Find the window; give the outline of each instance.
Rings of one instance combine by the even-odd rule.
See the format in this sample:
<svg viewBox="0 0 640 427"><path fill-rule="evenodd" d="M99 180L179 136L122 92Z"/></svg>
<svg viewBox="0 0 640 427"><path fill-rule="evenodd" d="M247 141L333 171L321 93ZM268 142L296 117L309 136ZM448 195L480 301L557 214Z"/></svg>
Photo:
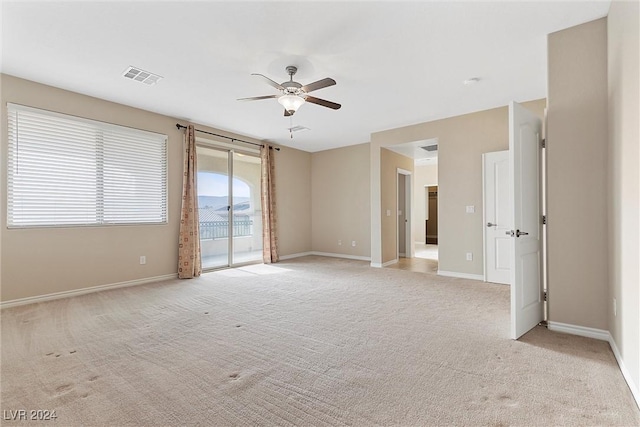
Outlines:
<svg viewBox="0 0 640 427"><path fill-rule="evenodd" d="M8 158L7 225L11 228L24 227L129 224L167 224L167 137L163 135L8 103Z"/></svg>

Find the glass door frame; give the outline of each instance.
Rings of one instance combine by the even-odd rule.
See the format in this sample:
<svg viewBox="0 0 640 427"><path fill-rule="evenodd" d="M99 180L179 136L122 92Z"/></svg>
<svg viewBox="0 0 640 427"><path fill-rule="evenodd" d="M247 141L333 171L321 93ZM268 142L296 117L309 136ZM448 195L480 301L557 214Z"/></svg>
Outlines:
<svg viewBox="0 0 640 427"><path fill-rule="evenodd" d="M240 262L234 262L234 240L236 236L234 236L234 200L233 191L234 169L234 155L239 154L252 157L260 158L259 150L243 149L230 144L207 138L196 137L196 147L200 147L219 151L227 154L227 190L228 198L227 213L228 217L227 232L228 239L227 254L227 263L223 265L211 267L203 267L202 270L204 272L255 264L259 264L263 263L263 259ZM200 172L199 167L196 172Z"/></svg>

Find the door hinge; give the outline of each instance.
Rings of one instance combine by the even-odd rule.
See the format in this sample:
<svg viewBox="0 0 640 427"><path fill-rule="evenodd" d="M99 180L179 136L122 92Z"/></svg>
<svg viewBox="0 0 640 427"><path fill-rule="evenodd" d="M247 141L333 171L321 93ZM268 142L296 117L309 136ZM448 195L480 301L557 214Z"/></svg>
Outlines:
<svg viewBox="0 0 640 427"><path fill-rule="evenodd" d="M541 146L542 148L546 148L546 138L543 138L541 141Z"/></svg>
<svg viewBox="0 0 640 427"><path fill-rule="evenodd" d="M547 223L547 219L546 215L542 215L542 217L541 221L543 225L546 225Z"/></svg>
<svg viewBox="0 0 640 427"><path fill-rule="evenodd" d="M546 290L544 290L543 293L543 299L545 302L548 301L548 294Z"/></svg>

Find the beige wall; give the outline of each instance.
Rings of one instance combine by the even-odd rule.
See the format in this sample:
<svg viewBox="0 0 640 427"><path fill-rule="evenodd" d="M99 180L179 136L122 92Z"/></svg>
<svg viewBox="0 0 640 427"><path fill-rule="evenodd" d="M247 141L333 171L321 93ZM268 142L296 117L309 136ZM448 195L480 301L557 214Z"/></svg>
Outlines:
<svg viewBox="0 0 640 427"><path fill-rule="evenodd" d="M548 263L549 320L557 322L607 330L608 282L607 267L607 207L606 203L607 125L607 30L605 18L548 35L548 115L546 133L548 143L547 147Z"/></svg>
<svg viewBox="0 0 640 427"><path fill-rule="evenodd" d="M414 205L412 225L414 241L418 243L425 243L425 221L428 217L426 210L426 193L427 191L425 187L430 186L437 185L438 181L438 167L435 163L434 165L414 165L414 172L415 179L414 184Z"/></svg>
<svg viewBox="0 0 640 427"><path fill-rule="evenodd" d="M6 170L1 177L0 197L1 257L1 301L10 300L167 275L176 274L178 229L181 198L183 132L176 129L176 119L9 76L3 74L1 83L2 127L1 164L7 156L7 135L5 129L7 117L6 102L16 103L160 133L168 135L169 167L169 223L165 225L6 229ZM287 148L276 154L276 181L279 186L277 198L280 221L279 236L281 254L309 251L311 246L310 229L310 153ZM197 126L202 129L243 139L250 139L239 135L229 134L215 129ZM138 264L141 254L147 257L146 265Z"/></svg>
<svg viewBox="0 0 640 427"><path fill-rule="evenodd" d="M640 118L639 98L640 94L639 45L640 36L639 23L639 2L628 2L614 1L611 6L607 22L608 38L609 160L608 204L609 224L609 277L608 322L610 331L635 388L636 398L640 400L640 218ZM617 301L617 315L613 311L613 298Z"/></svg>
<svg viewBox="0 0 640 427"><path fill-rule="evenodd" d="M370 255L370 220L369 167L369 143L312 153L312 251L345 255L369 259ZM355 247L351 246L353 240L357 241ZM338 244L339 239L343 245Z"/></svg>
<svg viewBox="0 0 640 427"><path fill-rule="evenodd" d="M311 153L285 147L280 150L275 152L275 176L279 251L280 256L296 254L311 251L311 190Z"/></svg>
<svg viewBox="0 0 640 427"><path fill-rule="evenodd" d="M380 186L381 190L382 222L381 232L382 240L382 264L397 259L398 250L397 245L398 216L397 205L397 169L400 168L413 173L414 164L412 159L383 148L381 151ZM386 215L386 210L390 210L390 216Z"/></svg>
<svg viewBox="0 0 640 427"><path fill-rule="evenodd" d="M439 270L478 276L483 275L482 175L482 153L508 149L508 111L507 106L493 109L415 125L372 134L371 152L373 180L376 151L380 151L380 147L433 138L438 138L438 178L439 232L438 236L439 250ZM372 248L377 248L374 242L376 221L383 221L384 217L376 217L376 207L375 182L372 182ZM526 107L542 118L546 103L544 99L522 103ZM475 206L475 213L467 214L464 208L469 205ZM388 198L388 189L377 187L382 189L380 198ZM466 252L473 252L473 261L466 261L465 256ZM388 250L382 242L382 250ZM372 250L372 263L375 254ZM380 211L384 211L384 205Z"/></svg>

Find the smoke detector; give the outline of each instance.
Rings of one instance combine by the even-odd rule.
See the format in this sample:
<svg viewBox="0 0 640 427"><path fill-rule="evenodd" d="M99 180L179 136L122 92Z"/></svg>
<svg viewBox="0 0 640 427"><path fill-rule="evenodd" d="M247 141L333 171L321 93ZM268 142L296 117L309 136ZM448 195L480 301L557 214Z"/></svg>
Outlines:
<svg viewBox="0 0 640 427"><path fill-rule="evenodd" d="M130 66L124 71L123 76L128 79L129 79L143 83L147 85L153 85L159 81L162 77L158 75L141 69L137 67Z"/></svg>

